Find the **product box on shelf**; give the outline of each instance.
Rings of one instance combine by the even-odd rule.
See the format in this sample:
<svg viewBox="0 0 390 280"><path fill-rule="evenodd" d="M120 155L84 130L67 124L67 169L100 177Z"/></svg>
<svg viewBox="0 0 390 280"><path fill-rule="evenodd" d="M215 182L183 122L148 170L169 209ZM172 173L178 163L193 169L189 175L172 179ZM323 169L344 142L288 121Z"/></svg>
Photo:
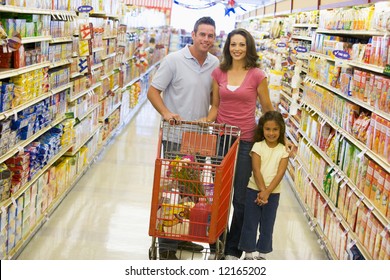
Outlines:
<svg viewBox="0 0 390 280"><path fill-rule="evenodd" d="M67 185L68 181L68 174L67 170L68 166L67 160L65 158L61 158L55 163L56 181L55 179L56 185L56 191L55 196L56 196L62 193L65 189Z"/></svg>
<svg viewBox="0 0 390 280"><path fill-rule="evenodd" d="M354 194L353 194L350 199L349 201L347 218L346 220L350 227L351 227L352 231L355 231L356 222L357 210L358 207L357 204L359 200L359 198Z"/></svg>
<svg viewBox="0 0 390 280"><path fill-rule="evenodd" d="M371 213L366 206L365 208L359 208L359 211L362 211L361 216L361 220L359 225L358 234L359 240L363 245L365 238L366 240L367 226L368 220L371 215ZM359 214L358 215L359 217Z"/></svg>
<svg viewBox="0 0 390 280"><path fill-rule="evenodd" d="M75 178L77 174L77 154L73 156L66 156L67 166L68 164L68 176L69 184L71 181L72 183Z"/></svg>
<svg viewBox="0 0 390 280"><path fill-rule="evenodd" d="M4 210L1 211L0 216L0 259L5 259L7 254L7 248L8 232L7 227L8 229L8 214L7 209L6 207L4 212Z"/></svg>
<svg viewBox="0 0 390 280"><path fill-rule="evenodd" d="M349 191L349 187L345 185L341 185L339 191L339 193L337 203L336 205L342 215L344 212L346 198L346 195ZM344 215L342 216L345 218L347 218Z"/></svg>
<svg viewBox="0 0 390 280"><path fill-rule="evenodd" d="M382 214L386 216L389 202L390 190L390 175L388 172L386 175L384 186L384 188L380 201L381 202L379 208L382 213Z"/></svg>
<svg viewBox="0 0 390 280"><path fill-rule="evenodd" d="M8 208L8 226L7 231L8 229L7 236L8 234L7 251L9 252L13 249L15 245L16 233L16 213L17 215L16 206L13 204L11 204Z"/></svg>
<svg viewBox="0 0 390 280"><path fill-rule="evenodd" d="M389 260L390 258L390 235L389 231L385 231L382 236L381 246L380 247L378 259L381 260Z"/></svg>
<svg viewBox="0 0 390 280"><path fill-rule="evenodd" d="M37 183L37 188L36 207L36 218L39 219L42 214L46 210L47 206L48 186L48 171L43 174L38 178Z"/></svg>
<svg viewBox="0 0 390 280"><path fill-rule="evenodd" d="M367 222L364 239L363 244L366 249L370 248L369 247L370 240L371 234L372 229L375 223L375 218L372 214L371 216L371 212L369 212L367 220Z"/></svg>
<svg viewBox="0 0 390 280"><path fill-rule="evenodd" d="M373 259L377 260L379 259L380 247L382 243L382 237L384 228L382 224L378 222L376 234L377 235L373 238L375 241L373 245L373 251L372 255Z"/></svg>
<svg viewBox="0 0 390 280"><path fill-rule="evenodd" d="M23 212L24 196L21 196L16 199L17 207L17 211L15 219L15 246L22 238L22 230L23 218L22 214Z"/></svg>
<svg viewBox="0 0 390 280"><path fill-rule="evenodd" d="M37 195L38 185L38 181L36 181L31 185L30 189L31 191L30 200L30 216L29 221L30 219L30 225L32 226L36 224L37 210L36 212L37 206Z"/></svg>
<svg viewBox="0 0 390 280"><path fill-rule="evenodd" d="M370 235L369 237L368 246L366 246L367 249L370 255L373 256L374 252L375 240L376 240L379 223L379 221L375 218L373 218Z"/></svg>

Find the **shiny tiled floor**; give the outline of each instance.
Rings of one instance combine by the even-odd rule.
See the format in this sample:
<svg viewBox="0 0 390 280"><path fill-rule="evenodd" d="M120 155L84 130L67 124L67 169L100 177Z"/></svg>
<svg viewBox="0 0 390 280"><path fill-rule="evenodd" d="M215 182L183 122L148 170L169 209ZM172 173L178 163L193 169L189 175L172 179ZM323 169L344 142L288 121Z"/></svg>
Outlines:
<svg viewBox="0 0 390 280"><path fill-rule="evenodd" d="M152 238L148 236L148 228L150 212L150 203L158 136L158 126L160 118L148 101L131 122L106 149L95 164L78 183L48 220L21 253L19 259L30 260L147 260ZM282 194L274 234L274 251L270 254L269 259L282 260L296 260L327 259L325 252L319 247L315 233L311 232L300 207L286 181L284 181ZM200 259L204 258L204 254L198 254L190 258Z"/></svg>

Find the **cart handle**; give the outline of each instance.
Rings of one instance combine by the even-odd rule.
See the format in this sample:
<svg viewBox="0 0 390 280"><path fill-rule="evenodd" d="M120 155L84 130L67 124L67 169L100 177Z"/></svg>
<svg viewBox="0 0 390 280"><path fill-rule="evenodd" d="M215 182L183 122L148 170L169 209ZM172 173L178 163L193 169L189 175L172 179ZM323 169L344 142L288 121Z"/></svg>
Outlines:
<svg viewBox="0 0 390 280"><path fill-rule="evenodd" d="M237 128L238 130L238 127L234 126L230 126L230 125L211 122L193 121L178 120L171 118L173 119L167 120L169 121L164 120L162 121L170 124L168 125L184 125L182 124L189 125L198 125L204 127L211 127L224 128L227 126L231 127L232 128Z"/></svg>

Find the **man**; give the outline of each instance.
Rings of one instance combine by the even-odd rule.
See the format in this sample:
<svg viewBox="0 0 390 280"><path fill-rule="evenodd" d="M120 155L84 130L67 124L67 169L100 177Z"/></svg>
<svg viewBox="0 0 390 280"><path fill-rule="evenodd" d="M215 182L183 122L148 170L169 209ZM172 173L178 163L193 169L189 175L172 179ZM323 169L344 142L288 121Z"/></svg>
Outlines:
<svg viewBox="0 0 390 280"><path fill-rule="evenodd" d="M212 82L211 72L220 64L218 58L210 54L209 50L213 47L216 35L215 32L215 23L213 19L209 17L201 17L195 24L192 33L193 44L186 46L182 49L166 56L161 63L160 66L153 79L147 95L149 100L154 107L161 115L164 120L170 120L181 121L179 120L194 121L207 116L211 100ZM177 249L181 249L193 251L199 251L203 250L203 246L189 242L179 241L159 238L159 249L160 259L177 260L176 253ZM163 97L160 96L163 91Z"/></svg>

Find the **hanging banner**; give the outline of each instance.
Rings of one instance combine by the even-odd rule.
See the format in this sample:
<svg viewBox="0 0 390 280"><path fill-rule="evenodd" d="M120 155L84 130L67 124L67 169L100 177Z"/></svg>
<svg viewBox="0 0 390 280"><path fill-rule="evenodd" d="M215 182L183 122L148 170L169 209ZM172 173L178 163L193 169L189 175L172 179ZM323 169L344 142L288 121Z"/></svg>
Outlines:
<svg viewBox="0 0 390 280"><path fill-rule="evenodd" d="M202 5L198 5L188 4L183 3L177 0L174 0L173 2L178 5L188 9L205 9L214 6L223 1L217 1L206 3Z"/></svg>
<svg viewBox="0 0 390 280"><path fill-rule="evenodd" d="M125 3L127 5L139 6L141 7L154 8L171 9L172 7L172 0L126 0Z"/></svg>

